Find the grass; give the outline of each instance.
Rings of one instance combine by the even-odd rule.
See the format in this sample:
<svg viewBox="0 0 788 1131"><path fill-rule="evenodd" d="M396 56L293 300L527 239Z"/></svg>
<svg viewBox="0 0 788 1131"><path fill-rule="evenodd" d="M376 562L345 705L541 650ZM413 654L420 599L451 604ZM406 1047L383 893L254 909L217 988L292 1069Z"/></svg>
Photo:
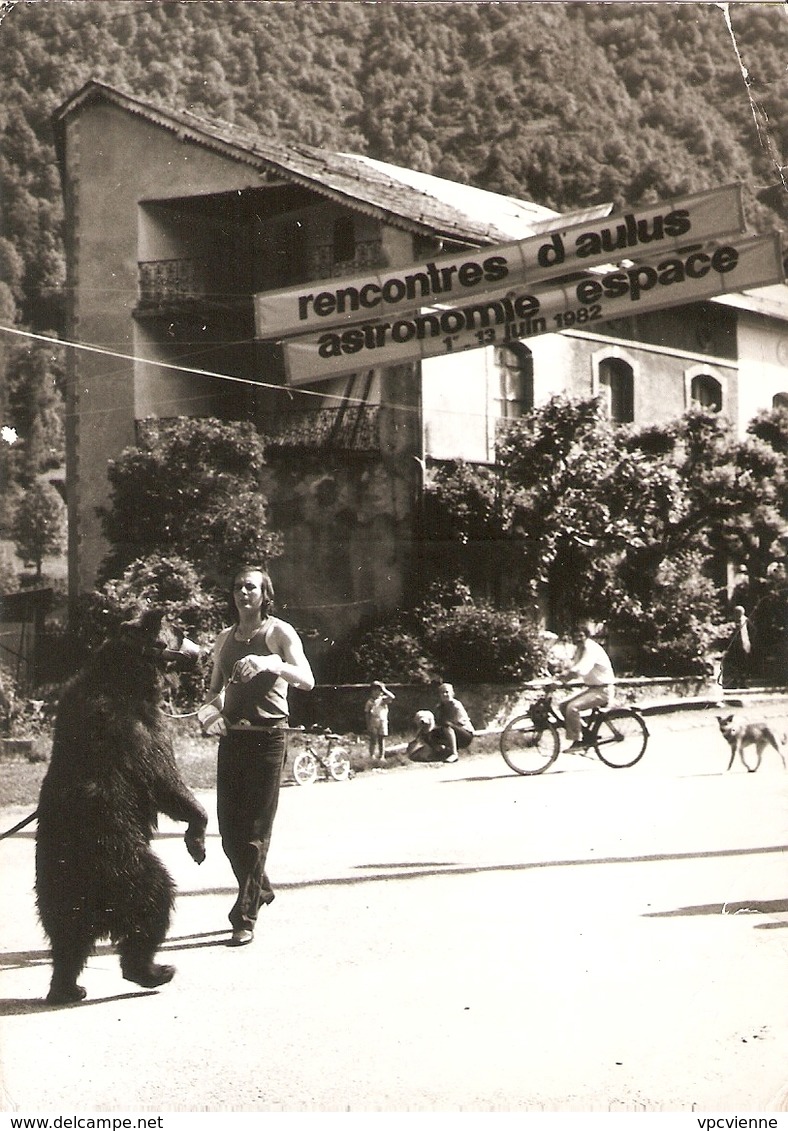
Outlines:
<svg viewBox="0 0 788 1131"><path fill-rule="evenodd" d="M35 807L43 778L47 770L51 739L42 735L34 744L31 760L23 757L0 758L0 807ZM203 737L194 733L194 724L175 723L173 729L173 742L177 762L185 782L194 791L214 790L216 778L216 739ZM392 735L387 744L387 758L383 766L369 759L366 736L350 734L343 736L340 744L349 754L354 775L376 770L388 772L419 769L405 756L404 749L409 736ZM498 750L498 735L480 735L474 742L470 750L461 754L461 760ZM295 732L290 737L288 762L303 745L304 739ZM288 779L287 766L283 780ZM315 745L319 748L319 735Z"/></svg>

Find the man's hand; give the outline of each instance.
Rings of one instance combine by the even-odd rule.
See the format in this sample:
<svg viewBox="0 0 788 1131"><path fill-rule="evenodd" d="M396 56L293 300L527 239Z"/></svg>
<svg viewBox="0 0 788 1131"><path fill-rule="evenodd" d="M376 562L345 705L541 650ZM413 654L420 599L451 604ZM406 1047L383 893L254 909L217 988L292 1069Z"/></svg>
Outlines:
<svg viewBox="0 0 788 1131"><path fill-rule="evenodd" d="M222 736L228 733L226 720L218 708L211 703L202 706L197 712L197 719L201 726L204 735L209 736Z"/></svg>
<svg viewBox="0 0 788 1131"><path fill-rule="evenodd" d="M233 681L247 682L263 672L271 673L277 676L281 674L284 663L280 656L273 654L268 656L249 655L240 660L234 665L232 677Z"/></svg>

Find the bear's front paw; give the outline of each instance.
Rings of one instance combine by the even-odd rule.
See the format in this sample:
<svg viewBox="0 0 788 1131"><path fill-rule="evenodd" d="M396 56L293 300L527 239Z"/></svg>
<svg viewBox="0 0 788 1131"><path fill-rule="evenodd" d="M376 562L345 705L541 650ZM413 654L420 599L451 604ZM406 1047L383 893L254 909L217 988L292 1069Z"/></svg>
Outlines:
<svg viewBox="0 0 788 1131"><path fill-rule="evenodd" d="M184 837L185 844L190 855L195 862L200 864L204 861L206 854L204 832L202 831L198 833L187 830Z"/></svg>

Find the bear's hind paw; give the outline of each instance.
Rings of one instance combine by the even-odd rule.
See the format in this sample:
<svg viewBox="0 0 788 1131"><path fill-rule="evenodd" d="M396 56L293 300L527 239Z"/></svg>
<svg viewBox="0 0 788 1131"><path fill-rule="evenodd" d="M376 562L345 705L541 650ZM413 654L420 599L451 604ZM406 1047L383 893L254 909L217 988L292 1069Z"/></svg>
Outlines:
<svg viewBox="0 0 788 1131"><path fill-rule="evenodd" d="M73 985L63 986L51 986L48 994L46 998L46 1003L52 1005L71 1004L85 999L87 992L85 988L78 984L74 983Z"/></svg>
<svg viewBox="0 0 788 1131"><path fill-rule="evenodd" d="M126 967L121 969L124 979L131 981L145 988L155 988L171 981L176 971L174 966L152 964L143 968Z"/></svg>

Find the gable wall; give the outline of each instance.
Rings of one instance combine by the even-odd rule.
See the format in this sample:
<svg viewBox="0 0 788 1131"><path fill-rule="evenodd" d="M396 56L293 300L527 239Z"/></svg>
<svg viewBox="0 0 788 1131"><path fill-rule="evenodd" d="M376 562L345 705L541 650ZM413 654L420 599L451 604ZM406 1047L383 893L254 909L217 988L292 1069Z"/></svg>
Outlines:
<svg viewBox="0 0 788 1131"><path fill-rule="evenodd" d="M744 434L750 420L763 409L771 407L774 396L780 393L788 394L788 325L742 310L739 315L740 377L737 414L730 418L735 421L740 435Z"/></svg>
<svg viewBox="0 0 788 1131"><path fill-rule="evenodd" d="M67 120L65 138L65 186L71 302L69 336L131 356L140 348L131 314L137 299L138 201L145 197L219 191L258 183L254 170L179 140L172 133L102 102L90 105ZM91 588L105 549L95 509L108 501L107 462L134 441L136 381L133 361L71 350L67 422L67 443L70 556L69 586L72 597Z"/></svg>

